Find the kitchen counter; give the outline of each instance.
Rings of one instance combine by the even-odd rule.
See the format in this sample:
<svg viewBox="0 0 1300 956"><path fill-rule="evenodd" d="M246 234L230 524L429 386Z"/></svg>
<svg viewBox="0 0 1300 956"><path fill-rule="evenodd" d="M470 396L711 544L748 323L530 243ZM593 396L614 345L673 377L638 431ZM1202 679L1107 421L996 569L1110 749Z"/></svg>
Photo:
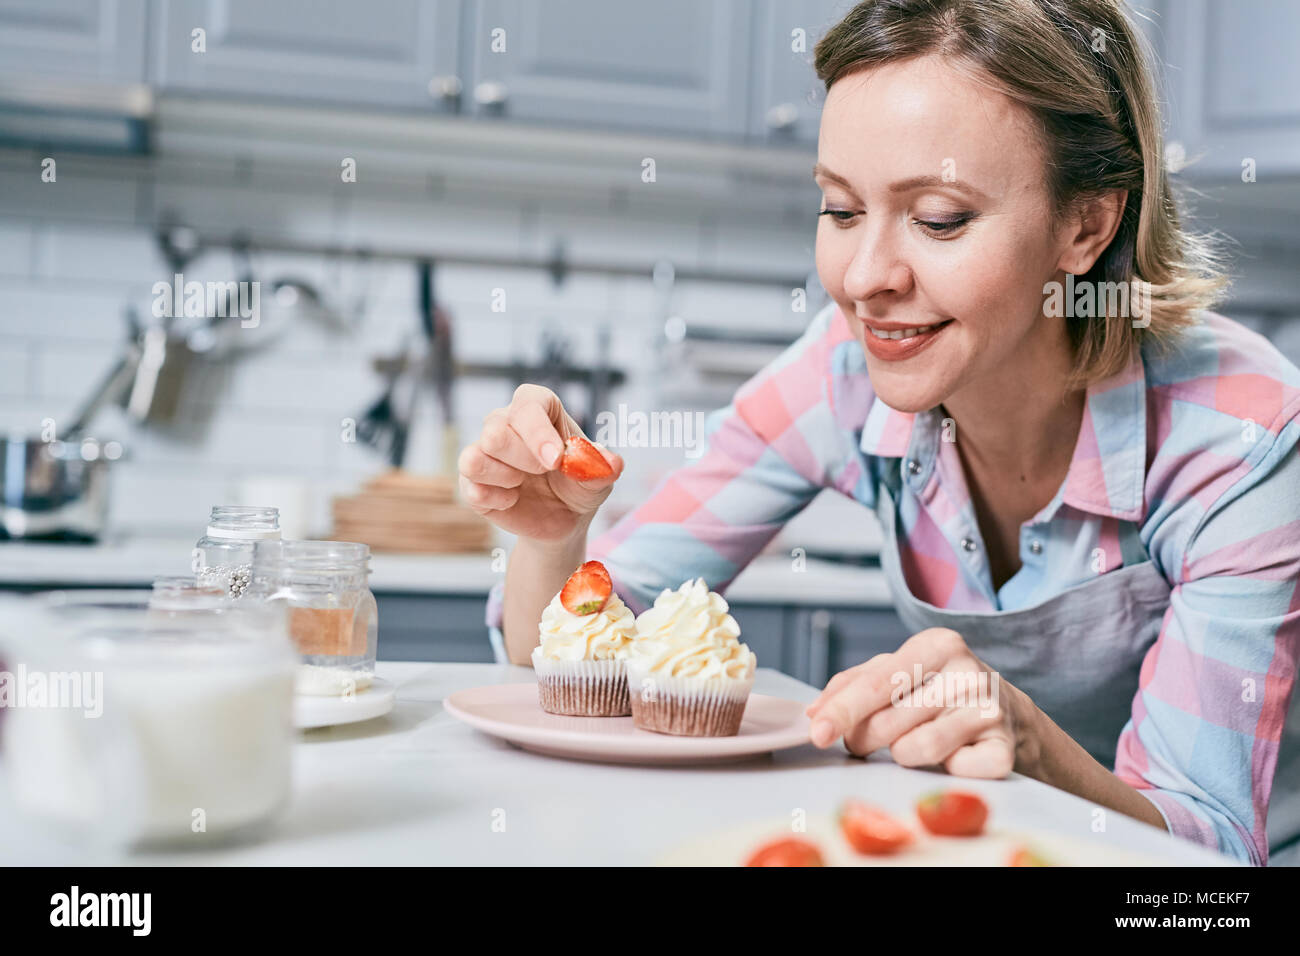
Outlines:
<svg viewBox="0 0 1300 956"><path fill-rule="evenodd" d="M903 817L918 796L954 779L902 768L879 756L863 763L836 748L822 752L809 745L737 763L704 767L650 768L569 761L527 753L459 723L443 710L442 699L456 690L487 684L533 680L531 670L500 665L379 663L378 674L397 684L397 705L392 715L361 724L304 732L295 752L293 803L264 841L245 845L125 856L87 851L17 819L9 802L0 760L0 864L285 865L495 865L568 864L617 865L654 863L677 846L742 822L790 821L792 810L803 809L811 817L830 813L849 795L863 796ZM992 825L1053 832L1098 846L1153 856L1175 865L1226 865L1231 859L1112 812L1104 832L1093 832L1094 805L1015 773L1005 781L961 780L962 788L978 792L990 803ZM814 688L771 670L759 669L755 691L806 701L816 697Z"/></svg>
<svg viewBox="0 0 1300 956"><path fill-rule="evenodd" d="M94 545L0 542L0 587L148 587L158 575L188 573L193 540L128 537ZM740 604L828 605L892 608L883 573L877 568L867 568L808 558L803 571L795 571L790 557L764 555L745 568L727 591L727 600ZM379 554L372 556L371 588L377 593L484 595L504 575L491 555L417 555Z"/></svg>

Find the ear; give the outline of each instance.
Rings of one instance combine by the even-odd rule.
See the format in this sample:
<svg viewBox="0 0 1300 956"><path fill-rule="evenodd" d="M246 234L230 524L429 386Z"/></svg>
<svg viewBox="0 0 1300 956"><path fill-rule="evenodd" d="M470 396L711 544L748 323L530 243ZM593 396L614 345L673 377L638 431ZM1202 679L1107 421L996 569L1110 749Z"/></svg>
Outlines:
<svg viewBox="0 0 1300 956"><path fill-rule="evenodd" d="M1058 265L1061 270L1077 275L1084 275L1090 270L1112 241L1119 227L1127 199L1127 190L1111 190L1086 200L1077 207L1063 228L1063 237L1066 244Z"/></svg>

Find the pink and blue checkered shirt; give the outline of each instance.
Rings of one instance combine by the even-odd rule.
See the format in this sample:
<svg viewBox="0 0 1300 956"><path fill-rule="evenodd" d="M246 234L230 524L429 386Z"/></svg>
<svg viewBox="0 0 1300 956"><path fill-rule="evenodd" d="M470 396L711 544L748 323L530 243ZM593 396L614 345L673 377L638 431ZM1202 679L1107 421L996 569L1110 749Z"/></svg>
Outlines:
<svg viewBox="0 0 1300 956"><path fill-rule="evenodd" d="M996 591L986 564L963 559L960 528L975 525L973 505L962 482L928 486L963 471L953 443L937 443L946 468L935 468L922 498L899 499L901 561L915 598L956 612L1026 609L1095 577L1095 549L1105 552L1103 567L1112 571L1146 557L1124 539L1124 528L1138 527L1141 543L1173 588L1160 633L1144 659L1130 717L1120 735L1114 772L1157 805L1172 832L1258 865L1269 858L1265 824L1300 646L1300 371L1259 334L1208 311L1169 355L1143 353L1127 370L1089 388L1081 431L1063 487L1034 529L1041 549ZM874 397L862 349L833 304L818 314L798 340L738 390L731 404L707 417L705 453L665 477L647 500L590 543L589 556L607 564L617 592L639 613L663 590L700 575L720 592L815 495L829 487L874 509L882 468L897 467L909 448L914 415L897 412ZM502 584L489 597L487 623L500 627ZM1294 791L1300 779L1280 783Z"/></svg>

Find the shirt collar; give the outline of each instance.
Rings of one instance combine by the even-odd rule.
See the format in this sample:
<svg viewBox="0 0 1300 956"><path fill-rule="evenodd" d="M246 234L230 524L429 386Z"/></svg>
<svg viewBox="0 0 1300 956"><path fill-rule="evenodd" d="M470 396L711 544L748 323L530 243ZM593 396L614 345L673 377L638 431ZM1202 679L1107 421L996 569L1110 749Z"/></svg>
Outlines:
<svg viewBox="0 0 1300 956"><path fill-rule="evenodd" d="M1137 350L1127 368L1087 387L1084 415L1064 486L1063 502L1083 511L1130 521L1141 518L1145 480L1146 432L1146 368ZM903 413L890 407L877 397L872 403L863 427L860 448L866 455L901 458L917 463L912 472L922 488L933 469L944 421L938 407L918 413Z"/></svg>

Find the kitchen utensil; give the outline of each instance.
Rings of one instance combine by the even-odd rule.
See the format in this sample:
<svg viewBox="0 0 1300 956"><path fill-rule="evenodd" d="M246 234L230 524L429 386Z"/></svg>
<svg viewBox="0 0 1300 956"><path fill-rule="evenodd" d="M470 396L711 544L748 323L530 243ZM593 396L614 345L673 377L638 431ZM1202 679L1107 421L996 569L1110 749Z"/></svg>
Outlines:
<svg viewBox="0 0 1300 956"><path fill-rule="evenodd" d="M739 733L731 737L689 737L661 734L634 728L631 717L574 717L549 714L540 709L536 683L485 686L457 692L443 700L445 712L481 731L506 740L520 748L545 755L603 762L650 764L702 764L735 760L809 743L809 720L804 713L805 703L751 693Z"/></svg>
<svg viewBox="0 0 1300 956"><path fill-rule="evenodd" d="M185 383L199 355L184 336L170 334L166 326L151 326L144 329L137 344L138 358L129 386L121 394L120 403L129 416L139 422L170 423L176 420L185 392Z"/></svg>
<svg viewBox="0 0 1300 956"><path fill-rule="evenodd" d="M386 376L384 390L378 399L358 417L355 434L359 440L378 451L391 461L394 444L397 440L400 427L396 415L395 394L398 382L408 364L411 350L411 340L408 335L400 352L391 359L377 359L374 366Z"/></svg>
<svg viewBox="0 0 1300 956"><path fill-rule="evenodd" d="M454 357L452 317L446 308L437 303L434 294L434 278L433 263L428 263L421 276L422 315L430 316L432 347L430 372L440 408L442 432L442 446L439 466L441 474L452 477L456 474L460 443L454 404L454 389L456 369Z"/></svg>
<svg viewBox="0 0 1300 956"><path fill-rule="evenodd" d="M0 540L14 539L93 542L101 536L105 527L109 497L109 464L123 455L120 444L112 441L103 443L91 438L67 442L12 435L0 438Z"/></svg>
<svg viewBox="0 0 1300 956"><path fill-rule="evenodd" d="M409 391L404 414L399 413L396 419L397 425L394 432L394 441L389 463L394 467L400 468L405 462L409 436L421 393L428 383L436 334L433 310L435 306L432 287L433 264L427 260L421 260L416 263L417 272L418 310L419 327L424 334L425 348L423 355L411 372L409 379Z"/></svg>
<svg viewBox="0 0 1300 956"><path fill-rule="evenodd" d="M140 357L140 351L132 345L126 350L88 399L85 400L69 426L64 430L63 439L67 441L80 440L98 413L105 405L119 401L134 378ZM129 306L123 314L127 324L131 343L138 341L141 330L137 313Z"/></svg>

